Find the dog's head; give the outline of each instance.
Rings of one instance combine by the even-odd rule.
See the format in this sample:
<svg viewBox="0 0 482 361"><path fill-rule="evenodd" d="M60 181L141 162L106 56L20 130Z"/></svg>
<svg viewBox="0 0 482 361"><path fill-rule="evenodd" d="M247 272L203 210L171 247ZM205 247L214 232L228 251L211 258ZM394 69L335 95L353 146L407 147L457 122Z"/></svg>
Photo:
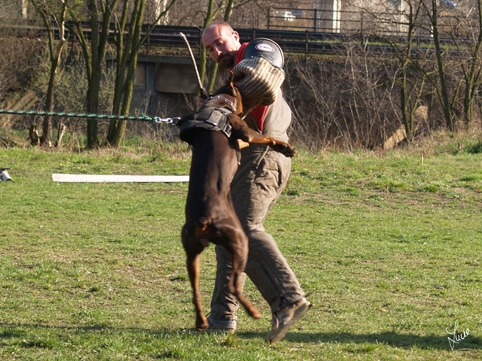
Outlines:
<svg viewBox="0 0 482 361"><path fill-rule="evenodd" d="M234 75L231 71L226 84L217 89L207 100L205 105L211 106L224 107L229 107L232 112L238 115L243 113L243 109L241 93L238 89L234 84Z"/></svg>

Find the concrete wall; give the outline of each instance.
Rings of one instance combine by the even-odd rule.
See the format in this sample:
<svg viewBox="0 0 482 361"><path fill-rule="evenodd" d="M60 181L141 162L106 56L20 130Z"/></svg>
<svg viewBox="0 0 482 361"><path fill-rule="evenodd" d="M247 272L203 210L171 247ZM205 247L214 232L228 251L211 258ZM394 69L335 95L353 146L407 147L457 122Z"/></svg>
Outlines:
<svg viewBox="0 0 482 361"><path fill-rule="evenodd" d="M146 56L140 56L138 62L134 95L132 103L132 109L135 109L150 116L171 117L178 116L190 112L189 102L193 99L198 87L194 68L190 58L186 57Z"/></svg>
<svg viewBox="0 0 482 361"><path fill-rule="evenodd" d="M340 21L341 17L340 13L341 9L341 0L314 0L314 8L318 10L317 16L319 20L317 20L316 29L317 31L339 33L341 24Z"/></svg>

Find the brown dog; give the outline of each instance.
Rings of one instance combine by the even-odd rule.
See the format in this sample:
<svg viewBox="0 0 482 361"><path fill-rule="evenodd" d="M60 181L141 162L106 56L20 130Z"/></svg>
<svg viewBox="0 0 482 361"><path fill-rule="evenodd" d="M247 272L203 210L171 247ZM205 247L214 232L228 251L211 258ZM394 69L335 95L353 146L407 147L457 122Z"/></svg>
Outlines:
<svg viewBox="0 0 482 361"><path fill-rule="evenodd" d="M229 255L232 265L232 272L229 283L229 291L236 296L251 317L260 318L261 314L243 295L240 274L244 271L248 256L248 240L233 207L230 192L231 181L237 169L238 164L236 151L239 149L237 141L241 140L248 143L266 144L290 158L295 154L295 150L288 143L269 137L264 137L248 127L244 120L238 116L243 112L241 95L231 80L227 84L216 91L214 95L208 98L198 112L183 117L178 124L181 128L180 137L192 145L192 156L188 194L185 209L186 221L182 229L182 241L187 257L187 268L193 292L193 299L196 315L196 329L201 331L209 327L208 322L203 312L201 299L199 291L200 255L209 242L223 246Z"/></svg>

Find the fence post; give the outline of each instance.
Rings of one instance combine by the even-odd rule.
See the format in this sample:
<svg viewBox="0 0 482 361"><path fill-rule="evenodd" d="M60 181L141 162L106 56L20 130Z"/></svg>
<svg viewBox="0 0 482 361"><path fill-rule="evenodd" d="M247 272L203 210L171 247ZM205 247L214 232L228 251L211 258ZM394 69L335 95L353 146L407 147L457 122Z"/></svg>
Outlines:
<svg viewBox="0 0 482 361"><path fill-rule="evenodd" d="M362 45L364 41L364 13L362 10L360 20L360 30Z"/></svg>
<svg viewBox="0 0 482 361"><path fill-rule="evenodd" d="M268 14L267 15L267 29L270 30L270 23L271 13L271 9L270 6L267 10Z"/></svg>
<svg viewBox="0 0 482 361"><path fill-rule="evenodd" d="M317 9L314 9L313 12L313 31L316 32L317 32Z"/></svg>

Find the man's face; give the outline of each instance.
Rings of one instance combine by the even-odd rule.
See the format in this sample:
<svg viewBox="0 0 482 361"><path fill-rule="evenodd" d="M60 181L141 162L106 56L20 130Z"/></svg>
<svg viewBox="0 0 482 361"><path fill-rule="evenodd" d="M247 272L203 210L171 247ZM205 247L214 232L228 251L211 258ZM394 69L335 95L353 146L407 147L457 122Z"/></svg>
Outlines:
<svg viewBox="0 0 482 361"><path fill-rule="evenodd" d="M202 39L203 45L205 46L208 53L211 58L225 68L230 68L234 66L236 53L240 46L239 35L236 31L223 27L213 26L214 27L209 27L203 32Z"/></svg>

